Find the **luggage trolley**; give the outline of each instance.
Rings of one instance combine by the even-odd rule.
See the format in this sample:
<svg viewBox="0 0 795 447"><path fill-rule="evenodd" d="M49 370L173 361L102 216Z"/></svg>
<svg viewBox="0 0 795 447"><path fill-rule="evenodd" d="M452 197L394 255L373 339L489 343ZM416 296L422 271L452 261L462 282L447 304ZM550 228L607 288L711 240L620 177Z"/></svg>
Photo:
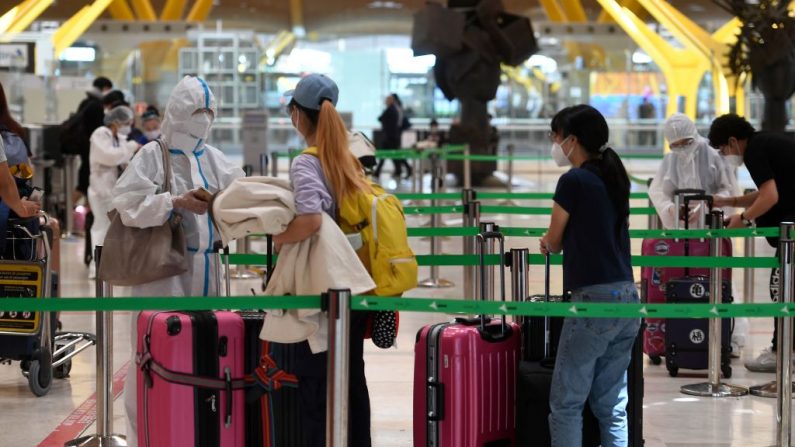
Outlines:
<svg viewBox="0 0 795 447"><path fill-rule="evenodd" d="M96 343L95 334L79 332L56 332L59 327L56 312L0 312L0 364L8 364L19 360L22 373L27 378L31 391L38 397L48 393L53 377L63 379L69 377L72 357ZM38 298L57 297L57 290L53 286L53 275L49 267L50 259L50 242L53 236L48 216L42 212L43 222L40 226L39 216L22 219L9 219L6 234L6 247L4 259L0 261L0 297L13 297Z"/></svg>

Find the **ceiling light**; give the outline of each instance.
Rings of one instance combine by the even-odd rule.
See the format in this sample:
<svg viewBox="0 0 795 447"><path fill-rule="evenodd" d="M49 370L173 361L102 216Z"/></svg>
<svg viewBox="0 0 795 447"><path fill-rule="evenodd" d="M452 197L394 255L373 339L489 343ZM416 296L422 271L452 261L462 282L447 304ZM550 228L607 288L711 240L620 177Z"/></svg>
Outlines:
<svg viewBox="0 0 795 447"><path fill-rule="evenodd" d="M402 9L403 5L397 2L389 0L384 1L380 0L375 0L368 4L368 8L373 9Z"/></svg>

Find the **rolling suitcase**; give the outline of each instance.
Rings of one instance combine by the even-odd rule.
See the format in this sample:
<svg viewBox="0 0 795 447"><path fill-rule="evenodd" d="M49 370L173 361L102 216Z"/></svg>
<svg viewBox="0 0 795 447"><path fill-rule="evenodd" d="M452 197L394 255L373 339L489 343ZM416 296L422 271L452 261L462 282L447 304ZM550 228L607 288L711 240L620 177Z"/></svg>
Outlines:
<svg viewBox="0 0 795 447"><path fill-rule="evenodd" d="M257 447L300 446L304 444L303 433L300 429L300 397L297 390L297 379L289 373L295 363L295 345L276 343L260 340L259 335L266 315L259 312L244 312L240 313L245 323L245 373L251 376L251 385L246 391L245 422L246 428L246 447Z"/></svg>
<svg viewBox="0 0 795 447"><path fill-rule="evenodd" d="M523 321L522 329L523 341L523 360L529 362L540 362L549 366L553 366L559 339L563 324L563 317L526 317ZM545 259L545 295L533 295L528 298L528 302L564 302L563 296L550 296L549 276L550 270L549 258L548 255Z"/></svg>
<svg viewBox="0 0 795 447"><path fill-rule="evenodd" d="M138 439L142 447L200 446L205 447L239 447L244 445L245 432L244 407L246 381L244 377L244 351L245 335L244 322L239 314L232 312L161 312L145 311L140 314L137 323L137 399Z"/></svg>
<svg viewBox="0 0 795 447"><path fill-rule="evenodd" d="M709 241L694 239L645 239L642 244L642 256L709 256ZM666 284L673 279L682 277L686 275L686 269L679 268L642 267L641 272L641 301L647 303L666 303ZM646 323L646 328L644 332L643 349L644 353L648 355L654 364L660 364L666 353L666 344L665 340L667 325L665 319L655 318L647 318ZM677 197L677 208L680 195L688 203L693 200L704 199L704 190L678 190L674 192ZM732 248L730 239L723 239L722 244L722 253L726 256L731 256ZM700 269L690 269L689 274L709 276L709 269ZM731 269L725 269L723 273L724 279L731 280ZM685 229L689 229L689 222L685 220Z"/></svg>
<svg viewBox="0 0 795 447"><path fill-rule="evenodd" d="M517 379L516 422L517 430L516 445L525 446L551 446L548 418L550 413L549 400L553 369L537 361L533 362L523 361L520 365ZM627 373L628 398L627 415L629 442L629 447L640 447L644 446L643 435L643 396L644 392L642 334L642 328L634 345L632 357ZM583 447L596 447L601 445L599 423L586 402L583 414Z"/></svg>
<svg viewBox="0 0 795 447"><path fill-rule="evenodd" d="M418 333L415 347L414 392L414 446L457 447L515 446L515 409L516 375L520 353L521 335L519 326L501 319L492 319L482 316L472 319L457 318L455 322L436 324L424 327ZM481 278L485 277L484 248L487 239L498 239L500 243L500 276L501 298L505 301L504 270L504 242L501 233L491 232L478 235L481 245ZM486 296L485 283L481 281L481 298Z"/></svg>

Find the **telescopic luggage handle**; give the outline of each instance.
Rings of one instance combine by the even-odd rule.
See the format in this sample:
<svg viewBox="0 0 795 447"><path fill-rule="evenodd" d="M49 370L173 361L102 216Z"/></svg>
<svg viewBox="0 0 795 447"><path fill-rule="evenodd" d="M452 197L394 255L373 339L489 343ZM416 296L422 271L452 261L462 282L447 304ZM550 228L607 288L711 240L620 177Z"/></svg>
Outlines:
<svg viewBox="0 0 795 447"><path fill-rule="evenodd" d="M501 301L505 302L505 277L504 269L505 265L504 256L504 236L498 231L487 232L479 233L476 237L479 243L480 249L479 253L481 278L480 285L480 300L485 301L487 296L486 279L486 269L485 254L487 241L491 239L498 239L500 246L500 254L499 258L500 274L500 289ZM480 322L481 333L486 334L486 315L481 315ZM501 327L502 331L501 336L505 336L508 330L505 316L501 320Z"/></svg>

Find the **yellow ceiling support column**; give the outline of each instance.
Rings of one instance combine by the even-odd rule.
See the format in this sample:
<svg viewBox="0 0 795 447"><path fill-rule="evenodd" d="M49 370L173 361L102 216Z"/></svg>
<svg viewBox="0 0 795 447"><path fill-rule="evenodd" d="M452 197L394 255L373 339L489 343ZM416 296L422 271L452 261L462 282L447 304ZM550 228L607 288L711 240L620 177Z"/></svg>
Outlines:
<svg viewBox="0 0 795 447"><path fill-rule="evenodd" d="M539 2L543 8L547 15L550 21L558 23L565 23L567 20L566 14L562 7L557 0L539 0Z"/></svg>
<svg viewBox="0 0 795 447"><path fill-rule="evenodd" d="M639 4L637 0L622 0L618 2L622 6L627 9L640 18L643 18L645 15L645 11L641 5ZM604 9L599 15L597 19L598 23L606 23L615 22L610 15Z"/></svg>
<svg viewBox="0 0 795 447"><path fill-rule="evenodd" d="M167 0L162 12L160 19L164 21L176 21L181 19L183 15L187 1L185 0Z"/></svg>
<svg viewBox="0 0 795 447"><path fill-rule="evenodd" d="M581 4L580 0L561 0L563 9L567 18L569 22L580 23L588 22L588 18Z"/></svg>
<svg viewBox="0 0 795 447"><path fill-rule="evenodd" d="M291 31L295 34L299 34L299 38L300 36L301 32L305 33L303 10L303 0L290 0L290 17Z"/></svg>
<svg viewBox="0 0 795 447"><path fill-rule="evenodd" d="M11 23L3 33L2 41L10 41L13 36L18 33L23 31L47 9L53 2L53 0L34 0L20 4L17 8L13 19L9 19Z"/></svg>
<svg viewBox="0 0 795 447"><path fill-rule="evenodd" d="M37 0L27 0L23 2L7 11L4 15L0 17L0 34L4 33L16 22L26 14L35 4Z"/></svg>
<svg viewBox="0 0 795 447"><path fill-rule="evenodd" d="M132 10L126 0L115 0L109 5L108 10L112 17L116 20L129 21L133 21L135 18Z"/></svg>
<svg viewBox="0 0 795 447"><path fill-rule="evenodd" d="M616 0L597 0L608 13L628 34L654 61L660 68L666 80L668 91L668 101L666 114L670 115L678 111L678 102L680 95L685 97L685 113L694 120L696 113L696 92L704 73L709 67L709 63L699 56L692 50L674 48L629 10L620 6Z"/></svg>
<svg viewBox="0 0 795 447"><path fill-rule="evenodd" d="M657 21L663 25L681 42L690 49L699 52L710 65L715 99L715 106L716 114L721 115L730 112L730 96L729 81L734 82L734 77L727 67L725 56L729 51L729 46L718 41L706 31L664 0L638 0L648 10Z"/></svg>
<svg viewBox="0 0 795 447"><path fill-rule="evenodd" d="M189 22L203 22L207 20L209 16L213 4L213 0L196 0L188 15L186 20Z"/></svg>
<svg viewBox="0 0 795 447"><path fill-rule="evenodd" d="M61 25L52 36L52 40L54 51L54 57L58 58L62 51L72 45L94 22L108 7L113 0L96 0L92 5L86 6L82 9L74 16Z"/></svg>
<svg viewBox="0 0 795 447"><path fill-rule="evenodd" d="M132 0L132 5L138 19L144 21L157 21L157 16L149 0Z"/></svg>

